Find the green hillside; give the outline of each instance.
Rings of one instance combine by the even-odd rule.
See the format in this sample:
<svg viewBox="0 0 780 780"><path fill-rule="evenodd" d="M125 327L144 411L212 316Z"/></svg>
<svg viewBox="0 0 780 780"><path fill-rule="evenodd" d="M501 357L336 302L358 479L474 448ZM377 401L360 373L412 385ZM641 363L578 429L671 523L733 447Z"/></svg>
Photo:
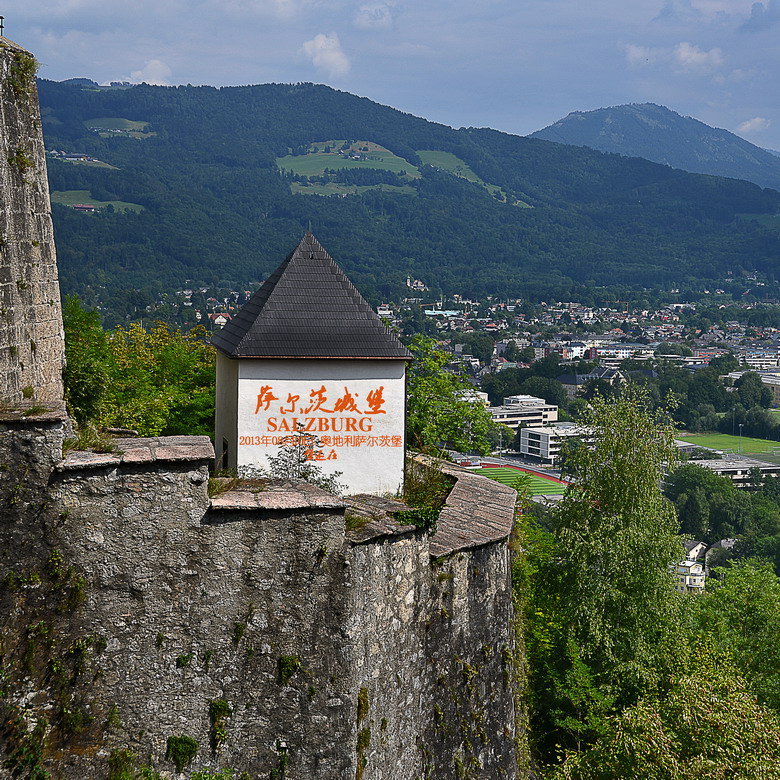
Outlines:
<svg viewBox="0 0 780 780"><path fill-rule="evenodd" d="M372 169L385 170L412 178L419 178L420 174L416 167L378 144L367 141L350 142L342 140L335 140L314 144L302 155L287 155L276 160L276 164L281 170L307 176L323 175L327 169Z"/></svg>
<svg viewBox="0 0 780 780"><path fill-rule="evenodd" d="M651 163L482 129L454 130L325 86L280 84L223 88L138 86L121 90L94 90L81 85L40 81L46 148L84 152L118 169L76 166L52 158L49 166L50 188L57 191L87 190L98 201L143 205L143 212L105 213L93 220L55 203L54 216L63 290L84 292L119 319L136 311L138 299L199 282L241 290L260 281L279 263L309 225L371 301L403 296L409 273L429 283L432 295L452 293L588 300L595 290L614 289L613 298L626 299L632 289L668 287L752 270L774 275L780 253L780 230L735 216L780 214L780 194L747 183L689 174ZM368 158L336 166L325 139L361 139L352 144L369 147ZM157 133L141 143L126 130L94 132L85 125L96 117L123 119ZM516 208L518 200L534 208Z"/></svg>
<svg viewBox="0 0 780 780"><path fill-rule="evenodd" d="M482 186L495 197L502 202L507 202L507 195L496 185L485 182L471 169L467 163L451 153L438 150L417 150L416 153L425 165L429 165L464 179L478 184ZM515 199L514 205L529 208L530 204Z"/></svg>

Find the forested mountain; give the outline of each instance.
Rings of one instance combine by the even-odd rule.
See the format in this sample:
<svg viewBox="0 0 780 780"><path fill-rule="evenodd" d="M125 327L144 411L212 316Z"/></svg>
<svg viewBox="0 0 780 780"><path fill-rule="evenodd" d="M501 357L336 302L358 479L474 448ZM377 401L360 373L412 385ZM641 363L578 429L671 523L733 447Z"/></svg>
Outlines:
<svg viewBox="0 0 780 780"><path fill-rule="evenodd" d="M551 125L534 133L530 137L590 148L631 157L640 157L687 171L748 180L762 186L780 190L780 159L770 151L761 148L726 130L712 127L690 117L685 117L663 106L647 103L622 105L585 112L576 111Z"/></svg>
<svg viewBox="0 0 780 780"><path fill-rule="evenodd" d="M49 157L49 174L63 288L102 302L120 318L158 291L196 282L241 286L259 282L286 254L309 226L370 300L399 296L409 273L444 293L575 297L586 285L669 286L684 278L718 279L726 273L757 270L772 275L780 257L780 234L771 218L766 225L736 216L777 214L780 194L745 182L694 175L645 161L481 129L451 129L325 86L273 84L231 88L139 86L115 89L43 81L39 84L47 150L85 153L101 162L79 162ZM83 202L112 203L95 213L82 213L62 204Z"/></svg>

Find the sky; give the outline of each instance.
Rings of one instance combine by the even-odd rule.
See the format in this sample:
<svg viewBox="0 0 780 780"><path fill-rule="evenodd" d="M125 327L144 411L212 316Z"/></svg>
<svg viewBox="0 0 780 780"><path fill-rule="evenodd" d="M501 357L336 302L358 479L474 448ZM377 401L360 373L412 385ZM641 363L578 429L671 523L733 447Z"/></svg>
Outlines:
<svg viewBox="0 0 780 780"><path fill-rule="evenodd" d="M273 82L321 82L450 126L490 127L523 135L553 123L570 112L632 102L652 102L737 133L759 146L780 150L780 0L440 0L33 0L4 0L5 35L32 51L41 63L40 76L54 80L85 76L101 83L123 81L174 84L234 85Z"/></svg>

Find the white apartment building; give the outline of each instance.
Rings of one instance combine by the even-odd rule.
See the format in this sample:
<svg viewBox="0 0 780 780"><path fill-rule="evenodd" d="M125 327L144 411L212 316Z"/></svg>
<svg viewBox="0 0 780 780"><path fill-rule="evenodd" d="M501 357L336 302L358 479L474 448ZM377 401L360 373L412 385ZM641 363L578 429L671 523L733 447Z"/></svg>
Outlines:
<svg viewBox="0 0 780 780"><path fill-rule="evenodd" d="M507 426L516 430L522 425L533 427L537 427L558 421L558 406L547 403L544 399L528 395L514 395L503 399L503 405L488 408L493 421Z"/></svg>
<svg viewBox="0 0 780 780"><path fill-rule="evenodd" d="M730 478L736 488L750 488L753 484L753 474L755 470L763 476L780 476L780 465L769 463L752 458L742 456L738 457L731 456L712 460L694 460L689 463L708 469L719 476ZM780 450L780 441L777 448Z"/></svg>
<svg viewBox="0 0 780 780"><path fill-rule="evenodd" d="M555 425L522 429L520 435L519 450L520 454L553 465L557 465L560 455L562 442L569 437L585 435L586 430L573 423L559 423Z"/></svg>

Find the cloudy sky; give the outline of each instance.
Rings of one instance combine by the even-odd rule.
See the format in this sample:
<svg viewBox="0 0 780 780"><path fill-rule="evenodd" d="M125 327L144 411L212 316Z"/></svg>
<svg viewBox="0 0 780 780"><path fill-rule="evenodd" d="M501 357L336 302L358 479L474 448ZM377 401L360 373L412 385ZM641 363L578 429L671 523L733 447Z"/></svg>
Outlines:
<svg viewBox="0 0 780 780"><path fill-rule="evenodd" d="M7 36L31 49L42 63L41 76L55 80L84 75L102 83L114 80L168 84L237 84L309 81L324 83L451 126L488 126L522 135L550 124L570 112L629 102L654 102L738 133L759 145L780 150L780 0L431 0L33 0L7 0L2 6Z"/></svg>

